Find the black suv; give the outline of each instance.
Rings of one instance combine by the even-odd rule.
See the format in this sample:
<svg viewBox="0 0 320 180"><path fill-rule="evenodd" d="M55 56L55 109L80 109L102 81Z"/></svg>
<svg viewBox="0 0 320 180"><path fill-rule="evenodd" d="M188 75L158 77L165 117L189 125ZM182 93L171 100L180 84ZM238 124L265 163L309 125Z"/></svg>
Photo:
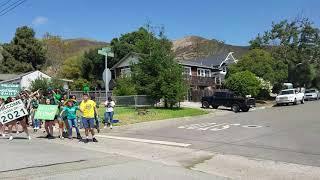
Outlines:
<svg viewBox="0 0 320 180"><path fill-rule="evenodd" d="M208 108L211 106L215 109L216 109L220 106L231 107L232 111L237 112L241 111L240 110L244 112L248 112L250 108L255 107L255 103L256 103L254 98L247 98L236 96L233 92L226 90L222 91L218 91L213 94L213 96L210 96L202 97L201 103L202 101L202 107L204 108Z"/></svg>

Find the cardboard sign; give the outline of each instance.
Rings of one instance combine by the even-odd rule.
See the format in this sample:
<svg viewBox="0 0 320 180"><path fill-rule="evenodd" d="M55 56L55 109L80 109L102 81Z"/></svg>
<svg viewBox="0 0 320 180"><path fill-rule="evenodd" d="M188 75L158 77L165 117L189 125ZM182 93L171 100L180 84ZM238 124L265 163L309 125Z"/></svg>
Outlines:
<svg viewBox="0 0 320 180"><path fill-rule="evenodd" d="M3 124L5 124L17 119L25 116L28 115L28 111L26 109L24 104L21 100L17 100L17 101L12 102L4 105L0 110L0 122Z"/></svg>
<svg viewBox="0 0 320 180"><path fill-rule="evenodd" d="M57 113L58 109L58 105L42 105L40 104L35 114L35 115L34 119L45 120L43 121L50 120L54 120L55 116Z"/></svg>
<svg viewBox="0 0 320 180"><path fill-rule="evenodd" d="M2 98L13 97L17 95L20 91L20 85L18 84L0 84L0 97Z"/></svg>

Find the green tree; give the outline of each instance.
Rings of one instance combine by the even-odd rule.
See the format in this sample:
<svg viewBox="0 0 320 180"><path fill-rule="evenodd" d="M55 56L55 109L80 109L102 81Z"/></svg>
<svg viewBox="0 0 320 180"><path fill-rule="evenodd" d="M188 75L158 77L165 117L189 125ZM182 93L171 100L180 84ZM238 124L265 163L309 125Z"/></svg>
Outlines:
<svg viewBox="0 0 320 180"><path fill-rule="evenodd" d="M138 94L137 93L135 85L132 80L131 77L121 77L116 80L116 86L113 91L113 94L119 96L134 95Z"/></svg>
<svg viewBox="0 0 320 180"><path fill-rule="evenodd" d="M130 52L134 52L144 54L149 54L151 50L152 46L148 46L151 42L156 40L156 38L153 32L148 31L147 29L151 29L151 25L150 27L148 24L146 28L142 27L135 31L121 35L122 36L118 38L114 38L111 42L111 47L115 54L114 58L108 62L108 66L111 67L117 62L120 60Z"/></svg>
<svg viewBox="0 0 320 180"><path fill-rule="evenodd" d="M86 84L87 85L90 87L91 84L90 83L88 80L81 78L75 80L74 81L71 85L70 88L72 90L83 90L83 88Z"/></svg>
<svg viewBox="0 0 320 180"><path fill-rule="evenodd" d="M46 92L49 88L54 89L63 89L63 85L61 81L58 79L53 78L49 79L45 78L38 78L31 82L30 90L33 91L35 91L41 88L42 92Z"/></svg>
<svg viewBox="0 0 320 180"><path fill-rule="evenodd" d="M46 33L43 38L42 40L44 47L46 51L46 60L44 64L44 66L46 69L48 74L53 76L57 76L58 73L60 68L63 63L67 58L69 55L69 50L70 48L68 43L64 42L60 36L55 36L48 33Z"/></svg>
<svg viewBox="0 0 320 180"><path fill-rule="evenodd" d="M224 85L229 89L233 91L238 95L242 96L251 95L254 97L255 97L258 95L261 88L261 84L257 77L252 73L249 71L241 71L243 72L238 72L234 74L231 74L226 80Z"/></svg>
<svg viewBox="0 0 320 180"><path fill-rule="evenodd" d="M46 53L41 42L35 38L35 33L33 29L26 26L21 27L17 28L15 35L13 39L9 44L5 44L4 47L7 51L13 58L15 60L20 63L24 63L24 67L26 63L32 65L33 69L40 69L41 67L45 62L46 57L45 54ZM25 73L26 70L21 71Z"/></svg>
<svg viewBox="0 0 320 180"><path fill-rule="evenodd" d="M100 80L102 79L102 75L105 68L105 57L101 55L98 54L98 49L93 49L84 53L82 60L82 65L81 69L82 73L82 77L90 81L95 80Z"/></svg>
<svg viewBox="0 0 320 180"><path fill-rule="evenodd" d="M238 72L245 71L247 70L253 73L257 76L264 79L264 80L269 81L273 84L280 82L280 83L284 82L287 78L287 66L284 62L276 60L272 57L271 53L261 49L255 49L251 50L242 57L240 59L237 64L234 64L229 67L229 73L232 74Z"/></svg>
<svg viewBox="0 0 320 180"><path fill-rule="evenodd" d="M63 63L62 67L59 72L59 76L64 78L71 79L77 79L82 77L82 57L80 56L74 56L67 58Z"/></svg>
<svg viewBox="0 0 320 180"><path fill-rule="evenodd" d="M306 18L298 18L292 21L284 20L278 23L273 23L270 31L266 31L261 37L260 34L257 38L250 42L251 44L251 48L264 48L272 51L272 55L276 60L280 60L288 65L288 81L293 83L297 85L305 84L309 86L314 83L315 76L310 73L315 71L313 68L318 66L320 62L320 32L319 28L316 28L312 22ZM300 66L301 63L305 65ZM311 63L311 66L307 65ZM305 75L306 72L309 75ZM299 70L299 73L296 71Z"/></svg>
<svg viewBox="0 0 320 180"><path fill-rule="evenodd" d="M17 61L8 51L4 48L2 52L2 56L3 56L2 60L0 62L0 72L3 73L15 73L28 72L33 70L33 68L31 64L30 63L22 62Z"/></svg>
<svg viewBox="0 0 320 180"><path fill-rule="evenodd" d="M160 36L158 39L154 36L148 39L144 44L144 45L151 49L149 55L143 56L139 63L133 66L133 73L132 78L136 85L136 88L139 94L144 94L149 95L156 100L164 99L166 107L168 106L172 107L178 102L182 100L184 95L185 95L186 89L185 83L182 74L182 69L175 60L171 49L172 45L170 41L165 38L166 37ZM153 39L152 41L148 41L151 39Z"/></svg>

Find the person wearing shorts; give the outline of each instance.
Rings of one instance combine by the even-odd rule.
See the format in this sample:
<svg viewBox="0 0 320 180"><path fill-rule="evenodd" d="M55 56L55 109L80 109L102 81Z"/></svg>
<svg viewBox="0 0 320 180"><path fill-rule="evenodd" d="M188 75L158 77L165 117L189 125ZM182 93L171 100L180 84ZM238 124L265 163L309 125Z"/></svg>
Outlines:
<svg viewBox="0 0 320 180"><path fill-rule="evenodd" d="M29 116L23 116L25 117L20 117L19 119L12 121L6 124L8 124L8 129L9 139L10 141L13 140L12 131L12 127L17 125L17 121L18 122L20 123L22 127L24 132L26 133L27 137L27 139L31 140L31 136L29 134L27 126L27 117ZM13 97L11 100L6 103L9 103L14 101Z"/></svg>
<svg viewBox="0 0 320 180"><path fill-rule="evenodd" d="M47 134L46 138L50 139L54 139L53 132L53 127L55 123L54 122L56 121L52 120L45 120L45 129L47 133ZM46 99L46 100L45 104L48 105L52 105L51 101L49 100L51 99Z"/></svg>
<svg viewBox="0 0 320 180"><path fill-rule="evenodd" d="M89 99L89 95L85 93L84 95L83 93L83 100L80 104L80 111L81 111L83 115L82 118L82 122L85 129L86 140L85 138L84 142L87 143L89 142L89 130L91 133L93 142L98 142L96 138L95 137L94 129L95 127L94 123L95 119L95 113L97 113L96 103L93 101Z"/></svg>

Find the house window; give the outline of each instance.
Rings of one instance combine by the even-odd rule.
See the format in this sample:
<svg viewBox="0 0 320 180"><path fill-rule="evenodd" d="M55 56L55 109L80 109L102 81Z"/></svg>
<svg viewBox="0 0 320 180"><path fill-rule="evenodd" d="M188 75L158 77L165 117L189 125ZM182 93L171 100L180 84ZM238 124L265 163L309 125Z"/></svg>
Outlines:
<svg viewBox="0 0 320 180"><path fill-rule="evenodd" d="M227 70L226 66L223 67L223 72L226 72Z"/></svg>
<svg viewBox="0 0 320 180"><path fill-rule="evenodd" d="M184 71L183 74L188 75L192 76L190 75L192 75L191 68L192 67L184 67Z"/></svg>
<svg viewBox="0 0 320 180"><path fill-rule="evenodd" d="M204 69L198 68L197 71L197 75L203 77L211 77L211 71L208 69Z"/></svg>
<svg viewBox="0 0 320 180"><path fill-rule="evenodd" d="M132 76L131 75L131 69L129 68L125 68L121 69L121 76L126 77Z"/></svg>
<svg viewBox="0 0 320 180"><path fill-rule="evenodd" d="M216 84L221 85L221 77L219 76L218 78L217 76L215 80Z"/></svg>

